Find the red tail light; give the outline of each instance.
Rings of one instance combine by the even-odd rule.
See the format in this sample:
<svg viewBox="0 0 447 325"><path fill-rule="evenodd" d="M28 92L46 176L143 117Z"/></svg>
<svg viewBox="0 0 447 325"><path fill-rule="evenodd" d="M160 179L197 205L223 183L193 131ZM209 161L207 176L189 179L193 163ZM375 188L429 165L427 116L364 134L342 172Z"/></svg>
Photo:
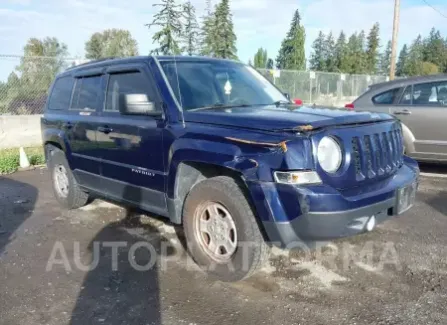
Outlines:
<svg viewBox="0 0 447 325"><path fill-rule="evenodd" d="M292 101L297 105L302 106L303 105L303 101L300 99L297 98Z"/></svg>
<svg viewBox="0 0 447 325"><path fill-rule="evenodd" d="M345 107L346 109L350 110L354 110L354 104L352 103L348 103L350 104L346 104Z"/></svg>

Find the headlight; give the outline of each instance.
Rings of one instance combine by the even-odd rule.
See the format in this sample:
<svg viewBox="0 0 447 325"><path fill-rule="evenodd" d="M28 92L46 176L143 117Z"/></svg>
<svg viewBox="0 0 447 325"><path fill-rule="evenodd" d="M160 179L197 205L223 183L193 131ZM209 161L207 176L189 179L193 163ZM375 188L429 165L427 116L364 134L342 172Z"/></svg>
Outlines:
<svg viewBox="0 0 447 325"><path fill-rule="evenodd" d="M330 173L335 173L340 168L342 161L342 151L339 144L333 137L325 136L320 140L317 151L317 155L318 161L321 167L325 172Z"/></svg>
<svg viewBox="0 0 447 325"><path fill-rule="evenodd" d="M275 181L279 183L290 184L300 185L313 184L321 184L321 179L315 171L291 171L289 172L275 171L274 174Z"/></svg>

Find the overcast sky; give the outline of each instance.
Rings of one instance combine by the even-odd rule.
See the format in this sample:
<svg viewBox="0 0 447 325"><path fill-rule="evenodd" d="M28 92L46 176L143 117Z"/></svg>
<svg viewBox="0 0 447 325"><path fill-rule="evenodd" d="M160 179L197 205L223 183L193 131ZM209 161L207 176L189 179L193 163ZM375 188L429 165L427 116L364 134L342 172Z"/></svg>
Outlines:
<svg viewBox="0 0 447 325"><path fill-rule="evenodd" d="M143 24L151 22L155 8L151 5L159 0L0 0L0 54L21 54L24 45L29 37L41 38L52 35L67 44L71 56L83 56L85 42L92 33L110 28L128 29L138 42L140 54L145 55L154 47L151 37L155 30L148 30ZM333 31L336 37L342 28L349 34L363 29L367 32L375 22L380 22L382 45L391 38L394 0L231 0L231 5L237 38L238 57L246 63L260 46L267 48L270 57L276 58L280 44L289 28L293 12L299 8L306 31L306 51L308 56L311 44L320 30ZM418 33L426 36L433 26L441 31L447 38L447 19L428 6L421 0L401 0L402 6L399 46L414 39ZM442 13L447 17L447 0L426 0ZM203 15L205 0L192 0L199 17ZM12 64L0 59L0 80L4 79L5 69ZM215 5L219 0L211 0Z"/></svg>

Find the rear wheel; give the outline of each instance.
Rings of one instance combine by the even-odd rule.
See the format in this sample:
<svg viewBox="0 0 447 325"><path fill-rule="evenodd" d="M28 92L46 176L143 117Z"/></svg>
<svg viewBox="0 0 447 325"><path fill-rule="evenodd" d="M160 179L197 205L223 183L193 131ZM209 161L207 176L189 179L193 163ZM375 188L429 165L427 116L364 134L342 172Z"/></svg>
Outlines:
<svg viewBox="0 0 447 325"><path fill-rule="evenodd" d="M73 175L66 159L64 152L58 148L50 145L46 146L48 163L47 164L51 175L54 193L57 200L64 208L71 209L79 208L85 205L89 198L88 194L82 190Z"/></svg>
<svg viewBox="0 0 447 325"><path fill-rule="evenodd" d="M220 176L205 180L193 187L186 199L184 210L183 224L189 252L198 265L211 275L223 281L236 281L246 278L253 274L263 266L269 257L269 248L265 242L252 209L242 188L232 177Z"/></svg>

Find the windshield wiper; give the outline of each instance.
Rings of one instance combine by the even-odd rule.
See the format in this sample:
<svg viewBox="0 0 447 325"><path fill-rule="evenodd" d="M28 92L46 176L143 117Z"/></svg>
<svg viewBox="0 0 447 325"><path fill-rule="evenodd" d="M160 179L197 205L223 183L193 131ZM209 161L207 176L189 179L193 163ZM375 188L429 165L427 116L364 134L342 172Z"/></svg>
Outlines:
<svg viewBox="0 0 447 325"><path fill-rule="evenodd" d="M226 105L221 103L217 103L215 104L210 106L206 106L192 109L189 110L190 112L195 111L211 109L223 109L236 108L240 108L256 106L256 105L243 104L231 105Z"/></svg>

